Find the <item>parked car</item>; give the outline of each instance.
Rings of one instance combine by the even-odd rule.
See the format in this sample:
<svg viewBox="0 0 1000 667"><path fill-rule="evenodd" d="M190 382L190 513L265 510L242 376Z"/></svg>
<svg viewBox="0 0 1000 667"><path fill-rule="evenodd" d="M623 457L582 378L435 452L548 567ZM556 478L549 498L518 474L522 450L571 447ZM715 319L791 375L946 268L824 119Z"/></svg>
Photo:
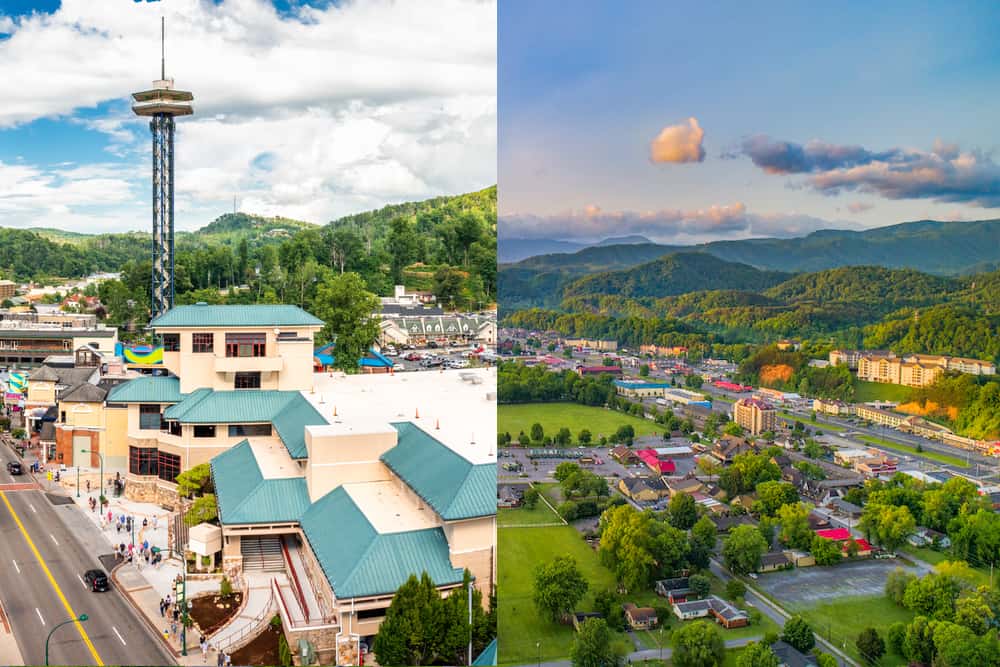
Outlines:
<svg viewBox="0 0 1000 667"><path fill-rule="evenodd" d="M399 354L395 347L391 346L387 346L383 351L384 355L389 357L398 356Z"/></svg>
<svg viewBox="0 0 1000 667"><path fill-rule="evenodd" d="M109 582L106 573L101 570L93 569L85 572L83 579L92 592L101 592L109 590Z"/></svg>
<svg viewBox="0 0 1000 667"><path fill-rule="evenodd" d="M422 359L422 355L418 353L414 352L410 352L410 353L404 356L404 360L409 361L418 361Z"/></svg>
<svg viewBox="0 0 1000 667"><path fill-rule="evenodd" d="M395 363L392 368L394 372L402 372L406 370L406 366L403 364L399 363Z"/></svg>
<svg viewBox="0 0 1000 667"><path fill-rule="evenodd" d="M17 461L8 462L6 468L8 473L12 475L23 475L23 467L21 463Z"/></svg>
<svg viewBox="0 0 1000 667"><path fill-rule="evenodd" d="M430 349L435 349L439 347L438 343L432 340L431 341L427 341L426 347Z"/></svg>

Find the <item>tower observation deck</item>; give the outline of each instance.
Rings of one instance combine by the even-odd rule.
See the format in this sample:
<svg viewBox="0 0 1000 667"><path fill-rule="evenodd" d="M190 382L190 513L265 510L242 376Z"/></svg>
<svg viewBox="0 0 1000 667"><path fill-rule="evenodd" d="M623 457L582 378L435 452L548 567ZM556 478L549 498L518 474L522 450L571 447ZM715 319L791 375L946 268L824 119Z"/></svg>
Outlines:
<svg viewBox="0 0 1000 667"><path fill-rule="evenodd" d="M152 89L133 93L132 111L137 115L150 117L150 128L152 136L152 237L151 316L154 318L172 308L174 300L174 150L175 116L192 115L193 93L174 89L174 81L165 77L165 59L162 52L163 27L161 22L161 78L153 82Z"/></svg>

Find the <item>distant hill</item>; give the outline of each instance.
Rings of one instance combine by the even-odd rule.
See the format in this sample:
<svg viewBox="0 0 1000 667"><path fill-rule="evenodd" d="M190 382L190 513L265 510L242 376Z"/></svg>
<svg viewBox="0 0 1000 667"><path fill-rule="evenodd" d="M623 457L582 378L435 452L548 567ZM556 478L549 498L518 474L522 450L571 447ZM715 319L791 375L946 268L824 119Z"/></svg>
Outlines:
<svg viewBox="0 0 1000 667"><path fill-rule="evenodd" d="M540 255L563 254L573 253L587 248L620 245L653 244L648 238L637 235L607 238L595 243L585 243L548 239L529 239L513 238L500 240L498 250L498 260L502 263L516 262Z"/></svg>
<svg viewBox="0 0 1000 667"><path fill-rule="evenodd" d="M738 289L760 291L779 284L791 277L788 273L760 270L745 264L723 261L706 253L688 252L674 254L625 270L599 273L580 278L566 285L563 292L565 297L588 295L616 295L627 298L656 298L706 290Z"/></svg>

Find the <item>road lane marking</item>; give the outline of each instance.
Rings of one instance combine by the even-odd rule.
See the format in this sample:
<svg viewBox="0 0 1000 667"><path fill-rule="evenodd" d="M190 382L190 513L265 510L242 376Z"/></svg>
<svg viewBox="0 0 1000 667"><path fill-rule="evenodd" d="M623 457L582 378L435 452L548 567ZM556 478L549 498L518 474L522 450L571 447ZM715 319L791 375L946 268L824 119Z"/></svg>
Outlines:
<svg viewBox="0 0 1000 667"><path fill-rule="evenodd" d="M112 629L123 645L127 645L121 634L119 632L116 627L113 626Z"/></svg>
<svg viewBox="0 0 1000 667"><path fill-rule="evenodd" d="M18 574L20 574L20 570L18 565L17 564L16 560L12 560L12 562Z"/></svg>
<svg viewBox="0 0 1000 667"><path fill-rule="evenodd" d="M4 492L0 491L0 497L19 529L29 547L41 566L44 573L70 617L76 619L79 615L73 610L23 524ZM98 667L103 667L104 663L80 621L76 620L74 624L89 650Z"/></svg>
<svg viewBox="0 0 1000 667"><path fill-rule="evenodd" d="M81 582L85 589L89 588L88 587L86 583L80 575L78 573L78 578Z"/></svg>
<svg viewBox="0 0 1000 667"><path fill-rule="evenodd" d="M37 511L34 506L30 503L28 503L30 508L31 509L33 513L37 513Z"/></svg>
<svg viewBox="0 0 1000 667"><path fill-rule="evenodd" d="M49 535L52 540L56 545L57 546L59 546L59 544L55 537L50 533Z"/></svg>
<svg viewBox="0 0 1000 667"><path fill-rule="evenodd" d="M36 606L35 610L43 626L47 625L39 609Z"/></svg>

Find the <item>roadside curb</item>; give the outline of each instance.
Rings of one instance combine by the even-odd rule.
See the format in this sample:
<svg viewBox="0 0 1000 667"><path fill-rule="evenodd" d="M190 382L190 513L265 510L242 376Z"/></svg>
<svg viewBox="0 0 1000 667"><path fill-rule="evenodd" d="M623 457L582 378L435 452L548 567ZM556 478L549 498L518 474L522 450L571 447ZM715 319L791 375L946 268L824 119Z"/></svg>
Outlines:
<svg viewBox="0 0 1000 667"><path fill-rule="evenodd" d="M132 596L130 592L121 586L117 576L117 571L127 563L121 563L111 570L111 578L117 589L129 603L143 621L151 630L163 647L175 658L181 658L181 652L173 648L170 643L163 639L162 632L149 618L143 610L137 603Z"/></svg>

